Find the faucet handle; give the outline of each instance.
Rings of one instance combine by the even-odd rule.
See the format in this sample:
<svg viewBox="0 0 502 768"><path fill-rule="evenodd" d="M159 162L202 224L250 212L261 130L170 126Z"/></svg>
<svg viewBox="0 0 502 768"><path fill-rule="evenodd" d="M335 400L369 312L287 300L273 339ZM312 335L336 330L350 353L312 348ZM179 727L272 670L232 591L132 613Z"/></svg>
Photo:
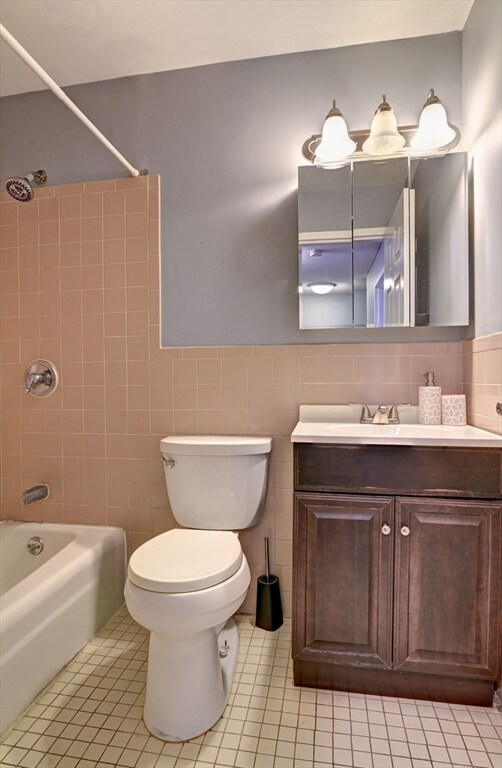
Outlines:
<svg viewBox="0 0 502 768"><path fill-rule="evenodd" d="M396 424L400 423L398 408L402 406L403 407L409 406L412 404L409 402L407 403L400 403L392 405L389 412L388 419L389 423L393 423Z"/></svg>
<svg viewBox="0 0 502 768"><path fill-rule="evenodd" d="M361 412L360 423L372 423L372 418L371 413L367 405L360 403L355 403L351 402L350 405L357 406L361 407L362 411Z"/></svg>

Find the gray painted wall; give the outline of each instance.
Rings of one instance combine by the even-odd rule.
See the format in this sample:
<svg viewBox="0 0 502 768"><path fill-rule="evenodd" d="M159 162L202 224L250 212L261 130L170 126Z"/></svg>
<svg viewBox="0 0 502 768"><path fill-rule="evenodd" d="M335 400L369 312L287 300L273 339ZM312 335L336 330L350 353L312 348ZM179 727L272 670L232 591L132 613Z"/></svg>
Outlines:
<svg viewBox="0 0 502 768"><path fill-rule="evenodd" d="M501 47L502 3L492 0L476 0L466 23L463 34L463 88L465 123L464 134L464 144L469 150L471 165L471 194L473 198L470 247L474 257L474 321L470 330L470 336L479 337L502 331L502 250L501 237L502 183L502 52Z"/></svg>
<svg viewBox="0 0 502 768"><path fill-rule="evenodd" d="M462 128L461 33L442 35L221 64L71 87L66 91L131 162L162 176L163 340L167 346L188 345L261 344L356 341L413 341L463 338L459 329L412 329L304 331L298 330L297 257L297 165L302 164L301 147L305 138L319 131L334 96L352 129L366 128L384 91L402 124L416 123L428 89L433 86L444 101L451 121ZM0 160L3 176L18 175L34 168L46 167L52 184L124 176L121 166L50 92L39 92L2 99L1 117L2 141Z"/></svg>

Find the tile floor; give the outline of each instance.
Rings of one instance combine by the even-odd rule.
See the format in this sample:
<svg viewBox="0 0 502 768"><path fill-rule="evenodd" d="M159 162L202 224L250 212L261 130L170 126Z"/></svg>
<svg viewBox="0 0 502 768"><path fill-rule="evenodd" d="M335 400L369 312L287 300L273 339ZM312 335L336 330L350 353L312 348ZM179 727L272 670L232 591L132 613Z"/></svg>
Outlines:
<svg viewBox="0 0 502 768"><path fill-rule="evenodd" d="M28 768L185 768L320 768L353 766L359 768L502 768L502 714L492 709L293 688L290 654L290 622L273 634L254 628L250 617L238 617L241 637L240 658L232 693L224 716L208 733L184 744L168 744L148 734L141 718L147 654L147 634L122 609L41 694L25 714L3 738L0 748L0 765Z"/></svg>

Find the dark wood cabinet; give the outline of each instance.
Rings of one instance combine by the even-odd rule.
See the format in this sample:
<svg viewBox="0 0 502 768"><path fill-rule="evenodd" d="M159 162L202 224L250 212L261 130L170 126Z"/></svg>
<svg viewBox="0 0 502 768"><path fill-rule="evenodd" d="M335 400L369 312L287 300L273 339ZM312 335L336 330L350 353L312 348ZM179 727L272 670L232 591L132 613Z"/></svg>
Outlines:
<svg viewBox="0 0 502 768"><path fill-rule="evenodd" d="M501 651L497 605L500 599L501 569L501 512L499 503L397 498L396 503L396 561L394 635L394 669L496 680L499 672ZM401 534L402 529L411 531L406 537Z"/></svg>
<svg viewBox="0 0 502 768"><path fill-rule="evenodd" d="M441 489L443 496L376 495L374 486L354 486L354 493L347 493L347 471L343 472L343 492L336 494L336 477L321 464L302 468L302 452L305 447L310 460L312 446L296 445L295 450L295 472L297 491L295 495L293 657L296 684L372 693L487 705L491 703L494 685L501 676L502 638L502 513L499 488L491 486L480 500L457 498L462 479L455 476L450 498L448 486ZM308 474L309 491L302 490L299 480ZM328 465L332 465L328 447L323 445ZM455 456L446 455L449 467L454 467ZM491 455L489 477L492 484L494 477ZM441 466L430 470L441 478ZM477 457L478 467L489 457ZM424 477L424 486L431 485L431 477ZM349 449L352 459L356 454L352 445ZM341 446L335 446L340 459Z"/></svg>
<svg viewBox="0 0 502 768"><path fill-rule="evenodd" d="M297 584L295 614L301 620L295 625L300 634L294 644L310 651L314 658L318 650L339 663L347 663L379 668L390 668L391 661L393 553L391 536L382 535L381 529L391 521L393 500L378 497L364 498L346 496L298 494L295 528L295 540L298 544L295 572Z"/></svg>

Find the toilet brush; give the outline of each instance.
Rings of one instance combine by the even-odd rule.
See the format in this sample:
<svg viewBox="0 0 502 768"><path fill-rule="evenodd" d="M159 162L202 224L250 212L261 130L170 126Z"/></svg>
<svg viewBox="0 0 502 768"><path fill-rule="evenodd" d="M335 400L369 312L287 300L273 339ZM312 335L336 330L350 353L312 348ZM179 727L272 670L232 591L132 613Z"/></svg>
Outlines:
<svg viewBox="0 0 502 768"><path fill-rule="evenodd" d="M269 553L269 539L265 537L265 564L266 574L258 577L257 584L256 619L256 626L269 631L276 631L283 623L283 618L279 582L278 577L270 574Z"/></svg>

